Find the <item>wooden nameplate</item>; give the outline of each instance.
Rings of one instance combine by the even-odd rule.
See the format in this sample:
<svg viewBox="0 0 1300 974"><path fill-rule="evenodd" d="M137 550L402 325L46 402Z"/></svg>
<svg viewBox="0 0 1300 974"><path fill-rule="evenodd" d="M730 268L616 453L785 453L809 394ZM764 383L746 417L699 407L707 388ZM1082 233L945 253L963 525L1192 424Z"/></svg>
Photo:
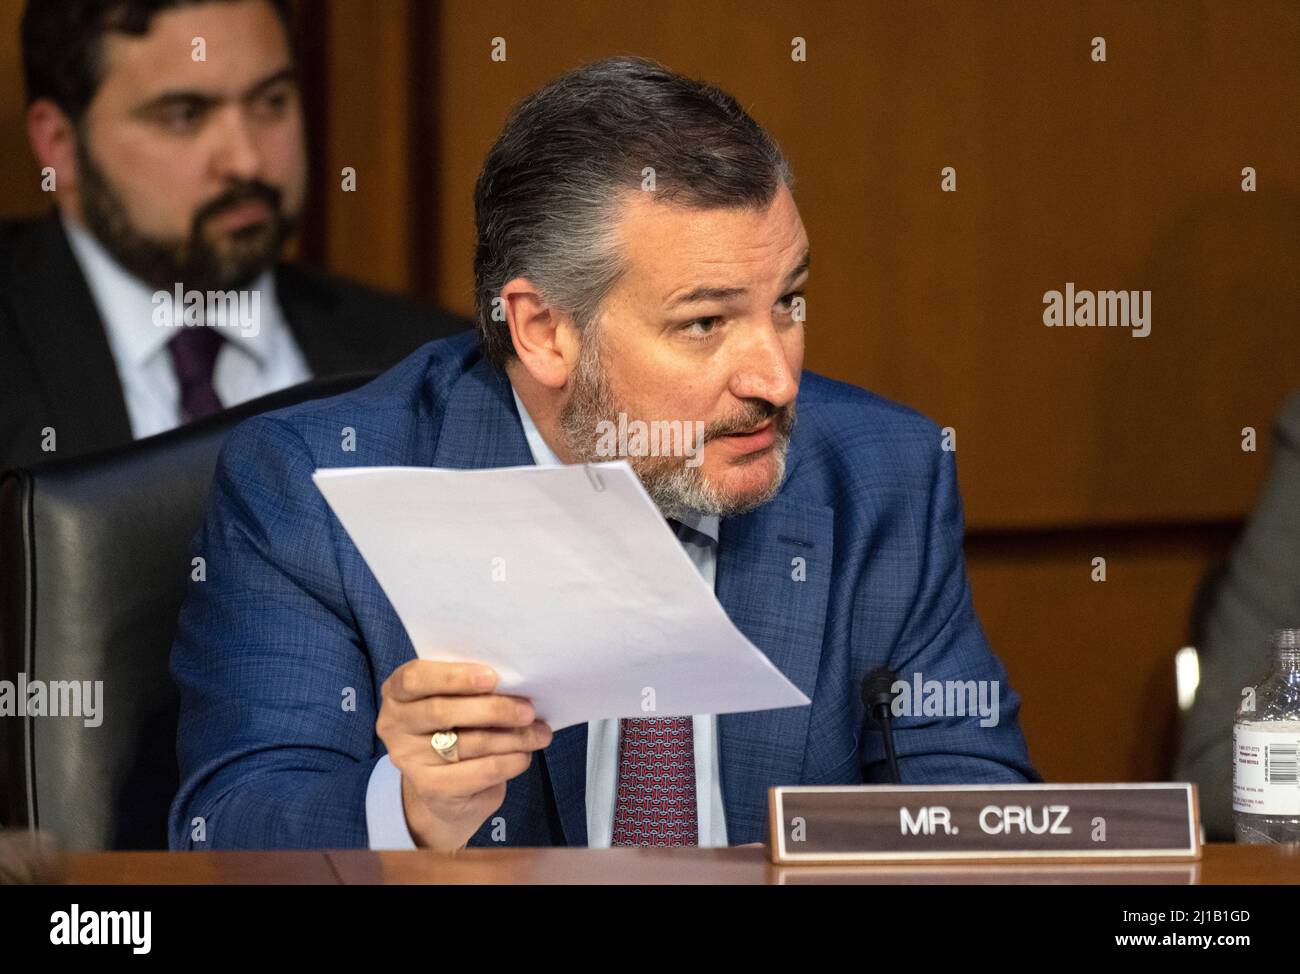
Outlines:
<svg viewBox="0 0 1300 974"><path fill-rule="evenodd" d="M1201 859L1201 832L1195 783L1136 783L1126 784L895 785L782 786L769 789L771 860L776 863L899 863L1062 862L1108 860L1181 861Z"/></svg>

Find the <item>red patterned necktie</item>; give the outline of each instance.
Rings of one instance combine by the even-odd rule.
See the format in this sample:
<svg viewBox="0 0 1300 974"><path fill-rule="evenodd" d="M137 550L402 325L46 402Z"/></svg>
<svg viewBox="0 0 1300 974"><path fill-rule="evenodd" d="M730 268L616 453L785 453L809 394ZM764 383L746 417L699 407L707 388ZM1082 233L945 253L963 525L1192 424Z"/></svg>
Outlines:
<svg viewBox="0 0 1300 974"><path fill-rule="evenodd" d="M698 825L692 716L664 718L625 718L620 721L620 751L617 795L611 845L698 846Z"/></svg>

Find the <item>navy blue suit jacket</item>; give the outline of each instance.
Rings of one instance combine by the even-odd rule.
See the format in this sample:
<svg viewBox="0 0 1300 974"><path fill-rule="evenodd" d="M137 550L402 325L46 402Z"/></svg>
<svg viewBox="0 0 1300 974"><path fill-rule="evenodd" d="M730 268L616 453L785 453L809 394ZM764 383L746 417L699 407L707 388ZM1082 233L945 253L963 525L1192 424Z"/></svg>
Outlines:
<svg viewBox="0 0 1300 974"><path fill-rule="evenodd" d="M172 848L366 847L365 798L368 778L385 748L374 732L382 682L415 652L387 598L310 478L316 467L395 465L482 469L532 463L507 377L481 358L473 332L427 344L365 388L247 420L232 433L217 465L206 521L193 550L205 559L206 578L191 582L172 655L172 671L181 693L178 753L182 783L172 807L169 832ZM718 744L728 838L731 845L766 839L769 786L884 780L883 737L865 717L859 689L864 675L883 663L904 679L998 681L1000 722L984 728L978 716L901 716L895 720L898 758L904 783L1037 782L1017 719L1019 703L973 612L962 552L963 523L953 454L942 449L939 428L916 412L853 386L804 371L784 483L777 497L748 515L722 520L715 593L733 622L813 702L808 706L718 716ZM586 724L560 730L524 773L509 782L506 799L469 844L491 845L491 819L503 816L510 845L586 845ZM805 581L795 581L797 558L804 558Z"/></svg>

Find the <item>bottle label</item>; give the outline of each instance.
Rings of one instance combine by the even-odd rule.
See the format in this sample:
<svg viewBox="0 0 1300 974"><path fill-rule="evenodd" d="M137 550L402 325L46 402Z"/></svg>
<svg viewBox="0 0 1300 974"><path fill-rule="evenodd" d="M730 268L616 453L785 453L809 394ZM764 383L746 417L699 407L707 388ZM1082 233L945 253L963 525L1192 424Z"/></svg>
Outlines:
<svg viewBox="0 0 1300 974"><path fill-rule="evenodd" d="M1233 736L1233 811L1263 815L1300 815L1300 777L1297 764L1300 753L1300 721L1278 721L1235 725Z"/></svg>

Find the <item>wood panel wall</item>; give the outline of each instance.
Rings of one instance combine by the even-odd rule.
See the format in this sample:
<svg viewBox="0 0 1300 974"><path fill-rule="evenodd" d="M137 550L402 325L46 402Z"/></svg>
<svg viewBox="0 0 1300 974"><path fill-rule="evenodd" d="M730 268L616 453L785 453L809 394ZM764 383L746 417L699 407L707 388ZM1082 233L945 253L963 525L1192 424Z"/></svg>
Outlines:
<svg viewBox="0 0 1300 974"><path fill-rule="evenodd" d="M781 141L799 180L795 194L816 255L809 293L808 367L905 402L955 430L969 532L968 555L977 608L1025 703L1023 721L1037 765L1050 780L1153 779L1168 773L1173 737L1172 653L1185 639L1187 613L1199 578L1224 556L1267 470L1269 423L1286 393L1299 384L1300 125L1300 7L1285 0L1243 4L1089 2L733 3L661 0L655 4L452 0L304 0L302 33L313 135L315 207L302 252L341 272L471 311L472 181L511 104L557 73L606 54L639 53L728 88ZM1042 294L1065 287L1152 291L1152 334L1134 339L1125 330L1044 328ZM0 90L0 189L6 214L40 205L20 131L21 99L8 84ZM0 15L0 79L17 79L13 4ZM358 168L358 193L337 191L342 166ZM940 192L941 169L956 168L957 193ZM1108 558L1107 582L1090 580L1091 559ZM1242 427L1258 430L1259 451L1241 451ZM793 37L806 38L808 61L790 60ZM506 38L507 61L490 60L492 38ZM1240 191L1245 166L1257 170L1258 191ZM1106 38L1107 62L1090 59L1094 36Z"/></svg>

